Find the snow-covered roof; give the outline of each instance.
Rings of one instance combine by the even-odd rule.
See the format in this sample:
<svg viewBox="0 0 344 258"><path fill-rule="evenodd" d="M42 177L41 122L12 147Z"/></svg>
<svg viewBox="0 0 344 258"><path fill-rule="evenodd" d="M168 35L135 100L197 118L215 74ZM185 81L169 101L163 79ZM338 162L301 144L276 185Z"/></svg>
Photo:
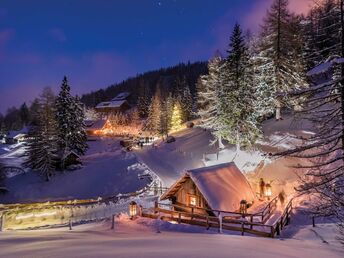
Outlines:
<svg viewBox="0 0 344 258"><path fill-rule="evenodd" d="M100 103L95 107L96 109L101 108L120 108L123 104L127 102L126 100L111 100L113 101L103 102Z"/></svg>
<svg viewBox="0 0 344 258"><path fill-rule="evenodd" d="M99 130L103 129L104 125L106 124L106 120L102 119L97 119L99 120L89 120L85 121L85 123L88 131L89 130Z"/></svg>
<svg viewBox="0 0 344 258"><path fill-rule="evenodd" d="M178 191L182 184L189 178L192 180L204 197L211 209L225 211L235 211L239 209L241 200L245 200L251 202L255 200L255 196L250 185L244 176L235 164L234 162L230 162L217 165L190 170L185 173L183 177L178 180L165 194L161 196L161 200L170 198Z"/></svg>
<svg viewBox="0 0 344 258"><path fill-rule="evenodd" d="M7 138L11 138L15 139L19 137L27 135L29 131L29 128L28 127L24 127L20 130L16 131L9 131L8 135L7 133Z"/></svg>
<svg viewBox="0 0 344 258"><path fill-rule="evenodd" d="M121 92L123 93L119 93L116 97L111 100L113 101L124 100L131 94L128 92Z"/></svg>
<svg viewBox="0 0 344 258"><path fill-rule="evenodd" d="M329 59L325 62L324 62L313 68L309 71L307 72L307 76L312 76L325 73L329 71L332 67L335 64L339 64L344 63L344 58L337 57L333 57L335 58Z"/></svg>

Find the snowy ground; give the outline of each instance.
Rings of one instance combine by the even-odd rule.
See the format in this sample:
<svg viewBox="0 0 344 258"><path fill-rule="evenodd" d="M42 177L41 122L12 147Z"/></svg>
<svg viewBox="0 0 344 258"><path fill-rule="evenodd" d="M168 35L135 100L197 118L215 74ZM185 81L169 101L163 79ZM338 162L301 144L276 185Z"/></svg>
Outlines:
<svg viewBox="0 0 344 258"><path fill-rule="evenodd" d="M75 171L67 171L54 177L50 182L46 182L35 173L31 172L13 177L6 180L6 185L9 190L9 193L0 197L0 203L23 202L31 202L51 200L96 198L99 196L104 196L115 195L119 193L126 193L135 191L140 189L149 183L148 178L139 180L138 175L144 172L145 168L139 164L136 156L131 153L127 153L121 150L118 140L108 139L89 142L90 148L83 160L84 164L83 168ZM15 156L11 152L11 157ZM9 153L5 153L4 155L9 155Z"/></svg>
<svg viewBox="0 0 344 258"><path fill-rule="evenodd" d="M123 215L116 220L115 231L111 230L109 221L77 226L71 231L65 228L31 231L8 231L0 233L0 253L2 257L119 257L123 258L130 257L152 258L157 257L183 257L192 258L211 257L272 258L279 257L298 258L302 257L322 258L326 257L337 258L344 256L344 250L334 238L334 224L319 224L315 229L308 226L301 227L291 238L267 238L233 235L219 234L214 230L207 231L203 228L187 225L177 225L166 222L159 222L155 220L143 219L132 221ZM157 233L158 227L161 233Z"/></svg>

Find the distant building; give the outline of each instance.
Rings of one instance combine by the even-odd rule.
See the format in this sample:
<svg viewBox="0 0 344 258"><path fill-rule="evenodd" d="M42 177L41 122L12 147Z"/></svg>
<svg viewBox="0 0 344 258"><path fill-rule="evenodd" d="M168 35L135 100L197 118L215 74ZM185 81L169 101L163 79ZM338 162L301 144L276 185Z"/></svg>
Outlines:
<svg viewBox="0 0 344 258"><path fill-rule="evenodd" d="M85 123L86 127L86 131L87 135L93 136L91 135L97 135L101 133L105 128L105 126L107 122L107 120L103 119L100 119L96 120L86 120Z"/></svg>
<svg viewBox="0 0 344 258"><path fill-rule="evenodd" d="M13 144L25 141L27 137L29 130L29 128L28 127L24 127L24 128L18 131L9 131L5 138L5 143L8 144Z"/></svg>
<svg viewBox="0 0 344 258"><path fill-rule="evenodd" d="M110 101L102 102L98 104L95 108L96 111L102 113L111 113L124 112L131 108L131 107L127 100L130 95L130 93L128 92L123 92L119 94L114 98Z"/></svg>

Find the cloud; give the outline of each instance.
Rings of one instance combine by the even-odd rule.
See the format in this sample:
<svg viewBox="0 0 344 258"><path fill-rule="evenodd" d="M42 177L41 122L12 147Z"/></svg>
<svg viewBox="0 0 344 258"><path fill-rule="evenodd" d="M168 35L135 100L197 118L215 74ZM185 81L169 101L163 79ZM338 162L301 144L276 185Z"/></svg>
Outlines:
<svg viewBox="0 0 344 258"><path fill-rule="evenodd" d="M52 28L49 32L49 34L53 40L58 41L56 42L60 42L62 43L67 41L67 38L63 30L59 28Z"/></svg>

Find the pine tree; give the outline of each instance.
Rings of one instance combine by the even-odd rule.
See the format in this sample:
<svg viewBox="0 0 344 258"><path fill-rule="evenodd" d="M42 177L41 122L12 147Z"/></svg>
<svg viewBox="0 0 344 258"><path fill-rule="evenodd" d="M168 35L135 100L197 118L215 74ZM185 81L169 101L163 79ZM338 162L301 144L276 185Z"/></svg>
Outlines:
<svg viewBox="0 0 344 258"><path fill-rule="evenodd" d="M84 114L82 105L79 99L72 96L70 92L70 87L65 76L62 83L60 92L56 100L56 118L58 125L58 131L59 135L58 140L60 148L64 154L69 151L74 151L78 154L84 155L87 148L86 140L87 140L85 131L84 118Z"/></svg>
<svg viewBox="0 0 344 258"><path fill-rule="evenodd" d="M245 42L240 26L236 23L231 37L228 51L228 56L225 62L223 74L224 78L222 91L219 99L220 105L219 114L219 118L221 126L219 130L214 133L218 136L225 139L231 143L235 143L237 145L237 149L243 145L249 147L253 145L260 135L260 132L255 110L255 99L253 84L253 69L249 61L248 49Z"/></svg>
<svg viewBox="0 0 344 258"><path fill-rule="evenodd" d="M151 102L149 108L148 118L146 122L146 129L152 133L156 135L158 135L161 131L161 101L160 92L159 88L158 88L154 96L152 97Z"/></svg>
<svg viewBox="0 0 344 258"><path fill-rule="evenodd" d="M305 70L302 49L302 41L300 33L299 21L288 9L288 0L274 0L274 1L265 18L261 37L260 55L264 61L262 65L265 69L270 68L270 71L266 74L270 74L265 83L270 86L267 94L273 93L275 99L276 115L276 119L281 119L281 113L280 113L282 105L290 106L292 104L291 100L286 98L288 93L296 89L299 89L307 86L305 79Z"/></svg>
<svg viewBox="0 0 344 258"><path fill-rule="evenodd" d="M30 120L30 115L29 110L25 102L21 105L21 106L19 110L20 111L20 115L21 121L23 125L24 126L28 125Z"/></svg>
<svg viewBox="0 0 344 258"><path fill-rule="evenodd" d="M173 106L173 109L171 119L171 130L173 131L177 131L181 129L183 121L182 120L182 116L183 110L182 112L181 104L177 101L176 101Z"/></svg>
<svg viewBox="0 0 344 258"><path fill-rule="evenodd" d="M191 94L189 85L185 84L185 85L182 96L181 97L182 118L182 121L185 122L189 121L192 117L193 99L192 94Z"/></svg>
<svg viewBox="0 0 344 258"><path fill-rule="evenodd" d="M315 128L313 136L302 138L303 142L293 150L288 150L278 155L286 155L307 160L307 163L303 163L299 164L299 168L305 170L305 175L301 178L302 183L298 189L301 193L306 194L312 200L310 209L313 216L326 217L333 217L337 219L340 231L342 235L341 239L344 244L344 64L343 60L344 54L344 35L342 34L340 38L340 52L341 58L335 58L332 63L332 78L325 82L319 82L308 89L298 92L298 96L302 97L306 100L302 112L302 119L308 118L314 125ZM340 0L340 28L337 28L337 34L344 30L344 0Z"/></svg>
<svg viewBox="0 0 344 258"><path fill-rule="evenodd" d="M208 74L201 76L198 85L197 99L198 107L198 115L201 119L201 127L208 129L217 131L220 127L219 120L219 101L222 84L221 77L222 58L217 54L214 58L209 61L208 66Z"/></svg>
<svg viewBox="0 0 344 258"><path fill-rule="evenodd" d="M39 99L38 121L39 121L37 125L31 127L29 134L27 146L27 160L24 165L31 168L36 171L38 171L48 182L54 173L56 168L58 155L57 130L57 125L55 119L55 96L50 88L45 88Z"/></svg>
<svg viewBox="0 0 344 258"><path fill-rule="evenodd" d="M151 98L151 94L150 89L143 80L140 80L139 88L138 93L139 93L138 100L137 104L139 113L141 118L145 118L148 116L149 110L149 106Z"/></svg>

